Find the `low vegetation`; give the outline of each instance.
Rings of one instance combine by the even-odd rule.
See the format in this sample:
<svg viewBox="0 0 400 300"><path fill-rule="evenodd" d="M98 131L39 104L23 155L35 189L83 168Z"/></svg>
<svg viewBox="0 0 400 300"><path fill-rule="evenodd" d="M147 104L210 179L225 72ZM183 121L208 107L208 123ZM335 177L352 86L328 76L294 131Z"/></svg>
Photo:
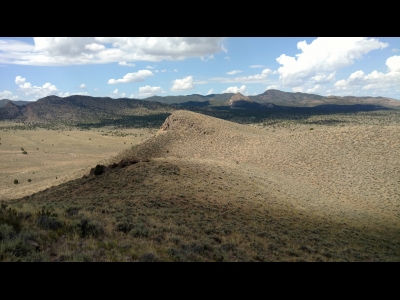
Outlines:
<svg viewBox="0 0 400 300"><path fill-rule="evenodd" d="M224 204L213 201L195 201L187 193L173 197L130 197L127 190L126 196L112 201L112 193L83 201L77 198L72 201L62 197L44 199L36 203L35 198L16 203L1 206L0 221L0 261L215 261L219 262L228 261L400 261L399 251L400 243L396 238L398 231L388 229L383 232L346 224L337 223L311 215L291 215L290 210L280 212L260 201L247 204L245 199Z"/></svg>
<svg viewBox="0 0 400 300"><path fill-rule="evenodd" d="M191 261L235 262L248 261L267 262L276 261L400 261L399 199L397 174L399 110L342 111L338 108L290 108L278 111L251 112L217 106L213 107L190 107L186 109L237 123L228 124L206 119L207 124L188 117L175 127L153 136L170 114L122 118L91 123L47 125L48 129L34 125L2 126L8 138L13 134L48 131L49 135L38 138L42 152L58 147L57 139L51 140L47 137L55 133L67 142L77 141L98 156L103 146L100 141L117 140L123 152L106 160L92 159L90 166L70 180L61 181L59 173L67 165L57 165L57 170L50 174L54 181L31 193L10 198L0 206L0 261L107 261L168 262ZM12 191L33 186L39 180L40 168L27 171L21 167L22 172L7 179L8 189ZM40 148L20 141L9 152L28 161ZM146 132L126 131L128 126L147 126ZM20 156L20 144L27 149L38 149L25 156ZM146 142L130 147L130 139L138 141L144 137L149 138ZM57 158L76 155L69 150ZM82 163L88 160L88 153L82 153Z"/></svg>

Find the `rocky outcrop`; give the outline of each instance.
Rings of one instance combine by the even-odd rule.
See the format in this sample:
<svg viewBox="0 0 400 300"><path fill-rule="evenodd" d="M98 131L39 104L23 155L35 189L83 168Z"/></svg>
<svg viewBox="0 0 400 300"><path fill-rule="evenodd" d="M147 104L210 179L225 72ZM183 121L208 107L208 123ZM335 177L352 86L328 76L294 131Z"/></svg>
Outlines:
<svg viewBox="0 0 400 300"><path fill-rule="evenodd" d="M236 102L244 102L242 101L250 102L254 102L249 97L245 96L240 93L237 93L234 95L227 101L228 105L233 106L234 106Z"/></svg>

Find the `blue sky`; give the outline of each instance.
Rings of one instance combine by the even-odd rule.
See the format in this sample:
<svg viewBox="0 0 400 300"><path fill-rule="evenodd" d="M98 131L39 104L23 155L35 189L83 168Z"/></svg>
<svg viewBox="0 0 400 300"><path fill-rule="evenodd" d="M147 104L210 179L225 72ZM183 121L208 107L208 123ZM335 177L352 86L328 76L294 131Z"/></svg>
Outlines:
<svg viewBox="0 0 400 300"><path fill-rule="evenodd" d="M123 97L140 99L155 95L163 96L172 95L200 94L205 95L212 93L239 92L245 95L261 94L268 89L276 89L289 92L313 93L326 96L330 95L379 96L394 98L400 100L400 37L386 38L317 37L271 38L264 37L222 38L213 37L171 38L131 38L115 37L97 38L91 37L53 38L0 38L0 99L26 100L33 101L49 95L55 95L63 97L76 94L117 98Z"/></svg>

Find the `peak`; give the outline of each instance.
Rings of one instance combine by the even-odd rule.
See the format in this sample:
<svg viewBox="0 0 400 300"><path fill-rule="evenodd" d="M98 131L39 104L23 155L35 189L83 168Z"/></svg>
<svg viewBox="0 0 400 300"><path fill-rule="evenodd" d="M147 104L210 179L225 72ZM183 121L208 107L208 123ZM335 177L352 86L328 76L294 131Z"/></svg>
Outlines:
<svg viewBox="0 0 400 300"><path fill-rule="evenodd" d="M202 114L184 110L176 110L169 116L161 126L159 133L172 130L173 131L186 132L190 132L195 135L198 134L204 135L214 131L222 126L227 123L232 124L232 122L209 116L204 115Z"/></svg>
<svg viewBox="0 0 400 300"><path fill-rule="evenodd" d="M284 92L279 90L273 89L269 89L267 90L262 94L275 93L284 93Z"/></svg>
<svg viewBox="0 0 400 300"><path fill-rule="evenodd" d="M16 107L18 106L11 101L9 99L5 106L6 107Z"/></svg>
<svg viewBox="0 0 400 300"><path fill-rule="evenodd" d="M235 102L238 101L242 101L253 102L249 97L245 96L240 93L237 93L235 94L227 101L229 105L231 105Z"/></svg>
<svg viewBox="0 0 400 300"><path fill-rule="evenodd" d="M55 100L60 99L62 99L62 98L55 95L49 95L51 96L47 96L43 98L37 100L38 104L39 103Z"/></svg>

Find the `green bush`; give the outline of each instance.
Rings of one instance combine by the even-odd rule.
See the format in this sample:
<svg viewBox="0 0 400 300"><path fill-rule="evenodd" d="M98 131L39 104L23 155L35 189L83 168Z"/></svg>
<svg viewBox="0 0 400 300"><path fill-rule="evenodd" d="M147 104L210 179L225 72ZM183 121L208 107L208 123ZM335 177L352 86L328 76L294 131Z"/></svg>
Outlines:
<svg viewBox="0 0 400 300"><path fill-rule="evenodd" d="M83 218L83 219L76 223L75 227L78 231L81 237L88 237L92 236L93 237L97 237L101 234L103 233L103 229L98 225L92 222L87 218Z"/></svg>
<svg viewBox="0 0 400 300"><path fill-rule="evenodd" d="M36 222L36 224L40 227L44 229L56 230L60 228L64 225L61 221L57 219L57 214L53 213L50 211L44 208L42 208L42 210L38 212Z"/></svg>
<svg viewBox="0 0 400 300"><path fill-rule="evenodd" d="M0 243L0 261L22 261L21 259L29 255L33 252L35 251L35 247L27 243L21 239L20 238L16 238L14 239L5 241L5 242Z"/></svg>
<svg viewBox="0 0 400 300"><path fill-rule="evenodd" d="M81 208L73 206L72 207L68 207L65 211L67 216L70 217L78 214L80 209L81 209Z"/></svg>
<svg viewBox="0 0 400 300"><path fill-rule="evenodd" d="M47 217L49 216L41 215L43 216L38 216L38 218L36 220L37 225L44 229L56 230L62 227L63 227L63 223L56 218L52 217Z"/></svg>
<svg viewBox="0 0 400 300"><path fill-rule="evenodd" d="M30 182L33 180L29 179L26 181Z"/></svg>
<svg viewBox="0 0 400 300"><path fill-rule="evenodd" d="M28 154L27 151L23 151L22 154Z"/></svg>
<svg viewBox="0 0 400 300"><path fill-rule="evenodd" d="M2 203L0 207L0 224L7 224L13 227L14 230L18 233L19 233L22 227L22 221L23 217L17 213L15 209L9 208L8 208L6 204Z"/></svg>
<svg viewBox="0 0 400 300"><path fill-rule="evenodd" d="M126 233L130 231L133 227L133 225L127 222L118 222L116 225L116 230L121 232Z"/></svg>
<svg viewBox="0 0 400 300"><path fill-rule="evenodd" d="M18 180L16 179L14 179L14 184L18 184Z"/></svg>
<svg viewBox="0 0 400 300"><path fill-rule="evenodd" d="M134 236L135 237L148 237L150 233L148 229L141 224L137 224L130 230L130 234Z"/></svg>

